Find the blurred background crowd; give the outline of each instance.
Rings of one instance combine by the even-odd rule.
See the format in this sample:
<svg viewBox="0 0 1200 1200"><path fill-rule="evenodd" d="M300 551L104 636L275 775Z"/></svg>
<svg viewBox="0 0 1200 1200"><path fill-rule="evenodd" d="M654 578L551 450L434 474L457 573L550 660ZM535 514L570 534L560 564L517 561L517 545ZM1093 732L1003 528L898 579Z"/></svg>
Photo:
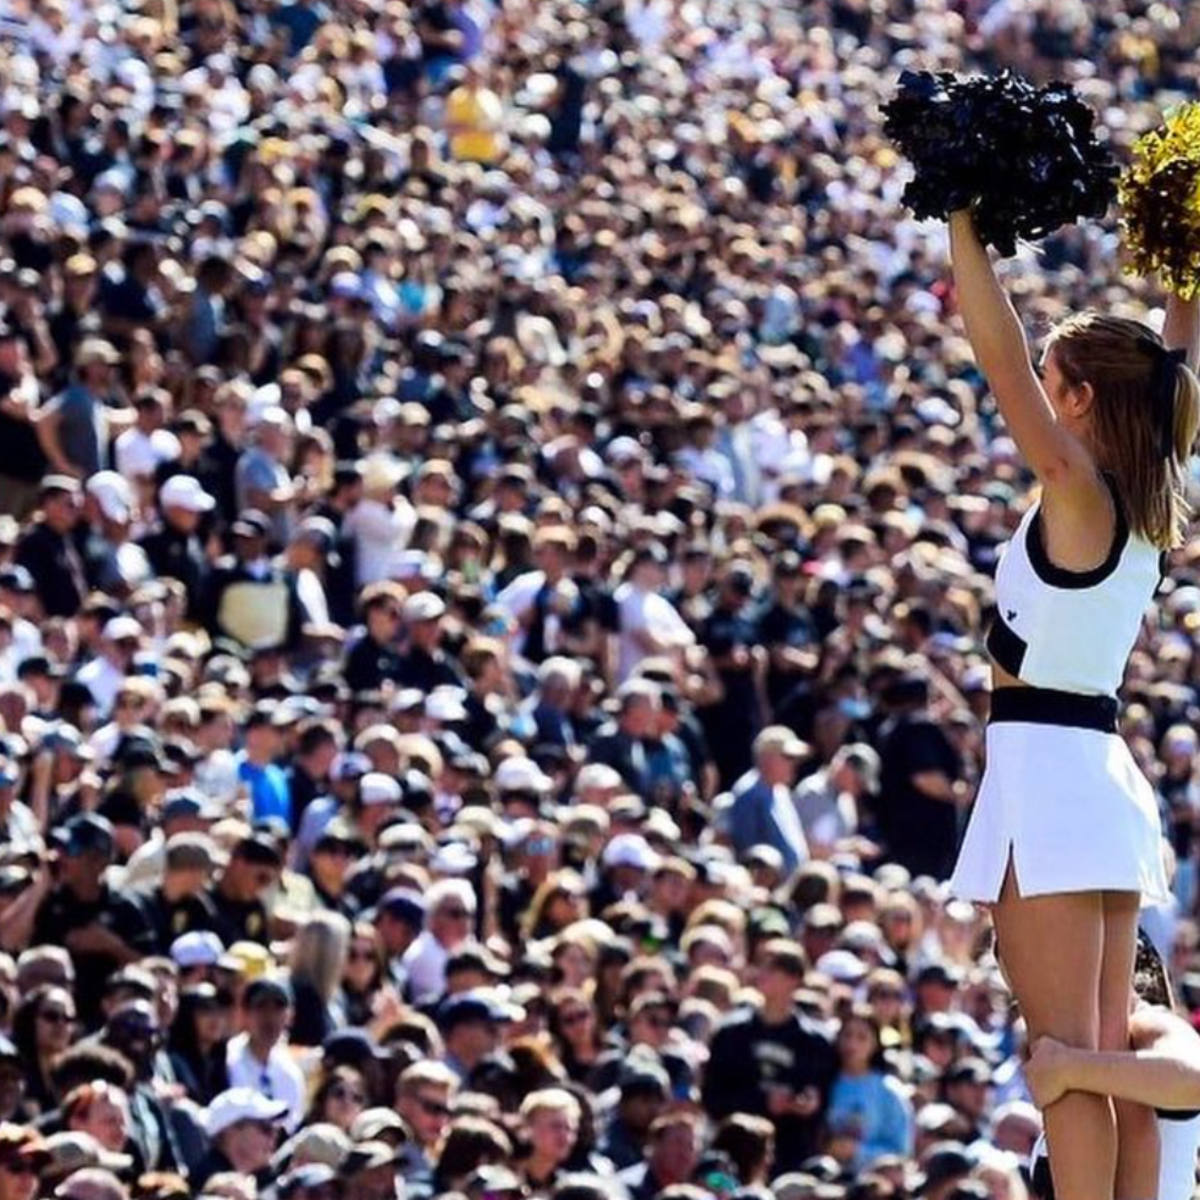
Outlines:
<svg viewBox="0 0 1200 1200"><path fill-rule="evenodd" d="M1200 7L1168 0L120 0L6 0L0 27L0 1200L461 1198L468 1200L1023 1200L1039 1120L1019 1071L1022 1039L979 915L943 885L980 770L990 679L982 644L997 552L1030 502L1029 483L972 363L947 277L944 234L901 210L904 168L881 135L878 108L902 68L1001 69L1076 83L1119 152L1197 85ZM1129 671L1122 728L1160 795L1177 903L1146 915L1185 1004L1200 1006L1195 833L1200 542L1177 554ZM1005 266L1033 340L1062 315L1089 305L1157 321L1159 296L1123 273L1113 223L1064 230Z"/></svg>

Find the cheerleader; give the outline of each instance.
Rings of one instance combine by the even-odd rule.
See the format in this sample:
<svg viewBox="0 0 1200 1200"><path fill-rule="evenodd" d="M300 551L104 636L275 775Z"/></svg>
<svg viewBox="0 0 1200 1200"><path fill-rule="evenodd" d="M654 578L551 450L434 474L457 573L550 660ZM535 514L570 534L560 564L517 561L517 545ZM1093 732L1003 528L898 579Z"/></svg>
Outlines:
<svg viewBox="0 0 1200 1200"><path fill-rule="evenodd" d="M1069 318L1053 331L1038 369L1031 362L1021 326L995 275L969 212L957 212L949 220L954 277L969 339L1011 433L1040 484L1040 498L1023 517L996 574L996 618L987 641L995 676L985 772L952 881L957 896L990 906L1003 965L1033 1038L1047 1037L1084 1050L1125 1050L1129 1044L1129 999L1140 903L1168 899L1156 798L1117 731L1117 689L1160 577L1163 554L1181 543L1188 514L1183 496L1186 467L1200 423L1200 387L1193 373L1200 331L1196 305L1171 300L1164 340L1136 321L1089 312ZM1157 1192L1157 1137L1152 1110L1074 1090L1055 1100L1044 1112L1057 1200L1147 1200Z"/></svg>

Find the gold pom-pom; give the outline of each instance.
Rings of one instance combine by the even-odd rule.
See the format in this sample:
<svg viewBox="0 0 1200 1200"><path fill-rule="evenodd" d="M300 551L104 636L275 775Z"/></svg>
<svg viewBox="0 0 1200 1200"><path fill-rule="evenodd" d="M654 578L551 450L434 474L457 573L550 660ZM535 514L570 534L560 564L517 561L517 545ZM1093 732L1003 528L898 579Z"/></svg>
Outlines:
<svg viewBox="0 0 1200 1200"><path fill-rule="evenodd" d="M1168 113L1162 126L1140 137L1133 147L1133 161L1118 183L1123 237L1130 256L1130 270L1138 275L1158 274L1164 287L1184 299L1191 299L1200 289L1200 103L1187 103Z"/></svg>

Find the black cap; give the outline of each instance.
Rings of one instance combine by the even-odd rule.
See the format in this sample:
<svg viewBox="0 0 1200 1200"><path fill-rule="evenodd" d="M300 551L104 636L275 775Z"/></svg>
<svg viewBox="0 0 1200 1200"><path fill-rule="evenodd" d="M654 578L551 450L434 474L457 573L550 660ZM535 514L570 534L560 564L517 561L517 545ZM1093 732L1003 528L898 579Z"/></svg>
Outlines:
<svg viewBox="0 0 1200 1200"><path fill-rule="evenodd" d="M281 851L275 842L263 834L243 838L234 846L231 857L260 866L282 867L283 863Z"/></svg>
<svg viewBox="0 0 1200 1200"><path fill-rule="evenodd" d="M922 1168L922 1177L916 1192L922 1194L939 1187L954 1179L970 1174L976 1165L975 1161L962 1144L957 1142L943 1142L935 1144L927 1153Z"/></svg>
<svg viewBox="0 0 1200 1200"><path fill-rule="evenodd" d="M392 889L383 896L378 905L379 914L385 913L417 929L423 929L426 912L426 905L420 894L410 889L397 887Z"/></svg>
<svg viewBox="0 0 1200 1200"><path fill-rule="evenodd" d="M917 986L928 984L940 984L947 987L956 988L961 981L961 975L957 968L943 962L935 962L922 967L918 973L915 981Z"/></svg>
<svg viewBox="0 0 1200 1200"><path fill-rule="evenodd" d="M119 742L113 754L113 763L124 769L130 770L142 767L151 767L163 773L171 772L173 765L166 757L155 735L136 732L130 732Z"/></svg>
<svg viewBox="0 0 1200 1200"><path fill-rule="evenodd" d="M290 1006L292 1002L292 991L286 980L273 976L262 976L251 981L244 990L243 1001L247 1008L262 1000L268 1000Z"/></svg>
<svg viewBox="0 0 1200 1200"><path fill-rule="evenodd" d="M84 813L71 818L61 830L61 851L68 857L77 857L92 853L99 854L111 859L115 852L115 843L113 825L105 817L92 813Z"/></svg>
<svg viewBox="0 0 1200 1200"><path fill-rule="evenodd" d="M26 567L18 564L12 564L0 571L0 588L24 594L32 594L35 590L35 582L32 575Z"/></svg>
<svg viewBox="0 0 1200 1200"><path fill-rule="evenodd" d="M947 1085L964 1082L985 1085L990 1084L992 1077L992 1071L986 1062L978 1057L965 1057L950 1065L946 1070L944 1076L944 1081Z"/></svg>

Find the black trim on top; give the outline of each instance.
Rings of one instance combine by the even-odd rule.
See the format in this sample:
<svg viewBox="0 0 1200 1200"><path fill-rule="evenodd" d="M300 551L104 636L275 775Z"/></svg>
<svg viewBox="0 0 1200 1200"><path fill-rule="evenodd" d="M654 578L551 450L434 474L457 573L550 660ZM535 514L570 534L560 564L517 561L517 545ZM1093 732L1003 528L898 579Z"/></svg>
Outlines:
<svg viewBox="0 0 1200 1200"><path fill-rule="evenodd" d="M1052 587L1075 590L1095 587L1113 574L1118 566L1129 539L1129 529L1124 510L1114 480L1106 474L1104 478L1112 496L1116 520L1113 542L1105 561L1097 567L1086 571L1075 571L1062 568L1051 562L1045 547L1042 525L1042 512L1040 504L1029 526L1026 540L1028 557L1033 570L1041 581Z"/></svg>
<svg viewBox="0 0 1200 1200"><path fill-rule="evenodd" d="M990 723L1022 723L1086 729L1107 733L1115 733L1117 729L1118 702L1115 697L1086 695L1049 689L1026 687L1005 687L996 690L991 697Z"/></svg>
<svg viewBox="0 0 1200 1200"><path fill-rule="evenodd" d="M1020 672L1028 647L1027 643L1015 633L998 611L994 618L986 638L986 649L993 660L1010 675L1020 679Z"/></svg>
<svg viewBox="0 0 1200 1200"><path fill-rule="evenodd" d="M1167 1121L1184 1122L1189 1121L1200 1115L1200 1110L1173 1110L1155 1109L1154 1111L1159 1118Z"/></svg>

